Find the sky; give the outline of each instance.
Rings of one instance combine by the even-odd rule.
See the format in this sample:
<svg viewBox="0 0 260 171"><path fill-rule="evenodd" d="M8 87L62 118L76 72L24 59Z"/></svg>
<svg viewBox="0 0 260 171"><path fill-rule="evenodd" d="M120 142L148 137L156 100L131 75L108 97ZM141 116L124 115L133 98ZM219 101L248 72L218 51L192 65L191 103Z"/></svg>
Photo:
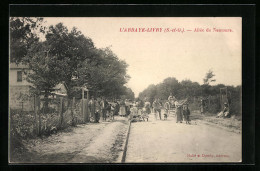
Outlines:
<svg viewBox="0 0 260 171"><path fill-rule="evenodd" d="M119 59L125 60L129 65L127 72L131 78L126 86L132 89L136 96L151 84L156 84L161 83L166 77L174 77L179 81L187 79L202 84L206 73L211 69L215 75L216 82L212 84L238 85L242 85L242 19L239 17L180 17L125 17L98 17L56 18L44 18L46 25L55 25L61 22L70 29L74 27L78 28L85 36L91 38L97 48L104 48L110 46L113 52L117 55ZM129 28L137 28L137 31L141 28L149 29L150 28L161 28L163 32L119 32ZM213 28L220 29L231 29L233 32L215 32ZM173 32L177 28L184 29L185 32ZM195 32L195 29L205 29L200 32ZM173 30L170 32L164 32L165 29Z"/></svg>

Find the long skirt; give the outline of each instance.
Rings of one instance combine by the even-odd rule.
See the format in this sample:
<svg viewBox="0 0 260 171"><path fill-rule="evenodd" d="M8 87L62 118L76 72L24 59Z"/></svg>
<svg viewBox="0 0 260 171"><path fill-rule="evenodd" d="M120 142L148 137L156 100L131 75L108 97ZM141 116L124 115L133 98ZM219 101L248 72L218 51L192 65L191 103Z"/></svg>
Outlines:
<svg viewBox="0 0 260 171"><path fill-rule="evenodd" d="M148 112L150 111L145 110L148 108L143 108L142 115L140 116L144 119L150 118L149 117L148 113L149 114Z"/></svg>
<svg viewBox="0 0 260 171"><path fill-rule="evenodd" d="M202 105L200 108L200 112L203 113L204 113L204 107Z"/></svg>
<svg viewBox="0 0 260 171"><path fill-rule="evenodd" d="M178 121L182 122L183 119L182 116L181 108L177 108L176 110L176 114L177 118L176 116L176 122L180 122Z"/></svg>
<svg viewBox="0 0 260 171"><path fill-rule="evenodd" d="M189 116L190 115L185 114L184 117L185 122L186 121L190 121Z"/></svg>
<svg viewBox="0 0 260 171"><path fill-rule="evenodd" d="M120 117L121 116L125 116L126 115L126 111L125 106L121 106L119 112Z"/></svg>

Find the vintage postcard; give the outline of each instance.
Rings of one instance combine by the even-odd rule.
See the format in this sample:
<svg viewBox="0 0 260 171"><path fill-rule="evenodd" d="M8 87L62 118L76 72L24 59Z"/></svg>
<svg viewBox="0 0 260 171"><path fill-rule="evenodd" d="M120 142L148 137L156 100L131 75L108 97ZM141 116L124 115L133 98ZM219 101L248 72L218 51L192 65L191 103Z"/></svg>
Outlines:
<svg viewBox="0 0 260 171"><path fill-rule="evenodd" d="M242 163L242 17L236 17L10 17L9 98L9 163L16 163L195 163Z"/></svg>

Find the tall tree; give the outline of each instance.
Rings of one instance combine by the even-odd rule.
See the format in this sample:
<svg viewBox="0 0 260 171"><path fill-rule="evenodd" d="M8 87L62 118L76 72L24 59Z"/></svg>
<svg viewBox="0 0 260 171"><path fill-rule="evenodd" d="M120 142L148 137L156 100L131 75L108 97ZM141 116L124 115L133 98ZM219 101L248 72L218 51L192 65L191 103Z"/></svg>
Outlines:
<svg viewBox="0 0 260 171"><path fill-rule="evenodd" d="M125 88L123 87L125 83L131 78L127 75L126 70L127 66L128 66L125 61L119 60L117 56L108 48L104 48L106 49L97 49L95 53L95 59L90 60L88 59L84 61L79 69L79 81L82 85L82 83L87 83L90 89L90 90L94 92L99 91L99 95L108 97L112 97L117 98L121 95L125 93Z"/></svg>
<svg viewBox="0 0 260 171"><path fill-rule="evenodd" d="M45 28L42 24L43 22L43 18L35 17L37 18L23 17L10 17L10 61L14 63L26 62L27 61L23 61L24 57L27 55L28 51L33 44L38 42L39 40L38 33L43 33L45 32Z"/></svg>
<svg viewBox="0 0 260 171"><path fill-rule="evenodd" d="M78 68L83 61L94 58L92 51L95 49L94 44L91 39L84 36L81 32L74 28L70 31L61 23L54 26L50 26L47 32L45 37L47 41L45 41L49 57L55 60L55 70L58 70L57 76L59 76L59 82L63 82L67 85L68 91L67 89L67 94L69 99L68 104L72 109L72 105L71 100L73 96L73 88L77 85L77 81L78 73ZM74 119L73 110L71 110L72 121Z"/></svg>
<svg viewBox="0 0 260 171"><path fill-rule="evenodd" d="M29 73L27 73L27 80L34 85L35 94L41 94L43 93L45 98L44 109L45 112L48 112L48 97L53 90L54 87L61 81L59 68L57 66L57 58L49 55L47 49L48 51L48 45L44 42L38 42L31 46L31 47L28 52L26 57L30 62L28 63L29 67Z"/></svg>
<svg viewBox="0 0 260 171"><path fill-rule="evenodd" d="M77 85L77 79L74 79L79 77L78 72L78 68L80 67L81 63L88 59L90 60L94 58L93 51L95 49L94 44L91 39L84 36L81 32L74 28L69 32L67 28L61 22L55 26L50 26L48 31L46 35L46 42L49 47L49 55L56 58L57 67L60 72L59 74L61 81L65 82L68 88L68 97L70 98L72 97L73 87Z"/></svg>

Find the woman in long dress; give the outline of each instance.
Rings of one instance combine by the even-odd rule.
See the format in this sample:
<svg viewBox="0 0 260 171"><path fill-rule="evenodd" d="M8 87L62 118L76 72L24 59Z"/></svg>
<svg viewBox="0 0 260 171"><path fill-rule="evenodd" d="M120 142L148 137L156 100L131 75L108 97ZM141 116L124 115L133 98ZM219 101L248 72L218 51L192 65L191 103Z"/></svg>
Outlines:
<svg viewBox="0 0 260 171"><path fill-rule="evenodd" d="M176 123L180 122L181 124L183 119L182 116L182 105L177 102L176 104L175 102L176 110L176 117L177 115L176 119Z"/></svg>
<svg viewBox="0 0 260 171"><path fill-rule="evenodd" d="M125 116L126 114L126 109L125 102L123 100L120 102L120 106L119 115L121 116Z"/></svg>
<svg viewBox="0 0 260 171"><path fill-rule="evenodd" d="M151 105L149 101L146 101L144 105L142 116L143 120L147 119L146 120L148 121L149 115L151 112L151 108L150 110Z"/></svg>

